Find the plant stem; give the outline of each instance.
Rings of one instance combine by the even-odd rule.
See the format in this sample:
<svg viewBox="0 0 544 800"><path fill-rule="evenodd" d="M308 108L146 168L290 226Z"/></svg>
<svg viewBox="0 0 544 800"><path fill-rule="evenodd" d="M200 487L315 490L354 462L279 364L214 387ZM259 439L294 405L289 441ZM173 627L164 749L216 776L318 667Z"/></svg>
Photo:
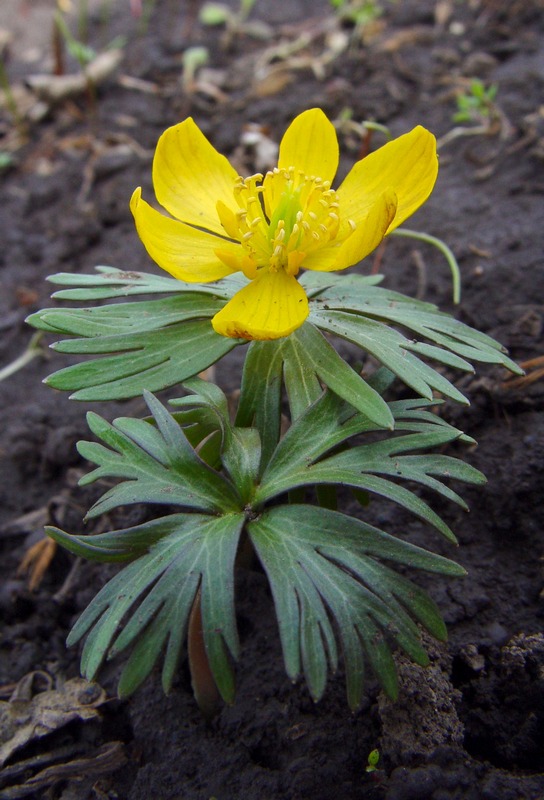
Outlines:
<svg viewBox="0 0 544 800"><path fill-rule="evenodd" d="M43 334L44 333L40 331L33 335L25 351L10 363L1 369L0 370L0 381L4 380L19 370L23 368L34 359L34 358L43 354L42 348L38 346Z"/></svg>
<svg viewBox="0 0 544 800"><path fill-rule="evenodd" d="M188 632L188 656L193 692L198 705L204 717L210 721L218 712L220 707L220 695L211 670L205 646L202 624L201 603L201 593L199 589L194 601L189 619Z"/></svg>
<svg viewBox="0 0 544 800"><path fill-rule="evenodd" d="M460 272L457 260L451 249L440 239L429 234L419 232L404 228L398 228L392 232L392 235L415 239L433 245L439 249L446 259L451 270L453 287L453 303L459 304L461 295L460 278Z"/></svg>

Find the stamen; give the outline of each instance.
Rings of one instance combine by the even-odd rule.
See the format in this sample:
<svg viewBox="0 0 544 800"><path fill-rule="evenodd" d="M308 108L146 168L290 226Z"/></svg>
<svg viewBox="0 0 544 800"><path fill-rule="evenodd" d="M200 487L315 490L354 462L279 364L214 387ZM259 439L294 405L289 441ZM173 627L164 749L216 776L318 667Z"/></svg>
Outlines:
<svg viewBox="0 0 544 800"><path fill-rule="evenodd" d="M274 272L284 270L295 276L304 264L305 257L341 236L339 244L356 229L355 223L340 216L336 192L331 189L331 182L323 179L319 176L308 176L302 171L290 166L286 168L276 167L266 173L265 179L259 174L243 179L237 179L234 186L234 195L240 210L231 213L233 227L237 227L236 237L240 242L246 254L241 257L246 260L242 268L247 277L251 278L257 275L259 270L267 268Z"/></svg>

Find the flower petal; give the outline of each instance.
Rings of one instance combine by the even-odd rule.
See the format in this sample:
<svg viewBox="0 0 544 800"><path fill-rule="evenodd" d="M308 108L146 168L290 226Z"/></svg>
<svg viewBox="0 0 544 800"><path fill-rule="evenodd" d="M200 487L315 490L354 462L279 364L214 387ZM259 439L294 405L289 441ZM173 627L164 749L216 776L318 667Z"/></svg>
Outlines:
<svg viewBox="0 0 544 800"><path fill-rule="evenodd" d="M216 332L224 336L235 338L266 340L274 340L288 335L302 325L309 313L308 301L304 289L295 278L281 269L275 273L266 269L235 295L227 304L211 321Z"/></svg>
<svg viewBox="0 0 544 800"><path fill-rule="evenodd" d="M423 127L418 126L410 132L386 144L354 165L337 191L337 196L343 218L351 218L358 226L378 197L388 188L394 191L398 200L397 212L387 231L389 233L417 210L429 196L435 184L438 168L435 137Z"/></svg>
<svg viewBox="0 0 544 800"><path fill-rule="evenodd" d="M156 148L153 164L153 185L158 202L174 217L186 223L199 226L224 236L224 232L216 208L219 200L232 208L236 208L233 193L234 184L238 176L236 171L225 157L216 150L200 130L191 117L181 123L169 128L161 135Z"/></svg>
<svg viewBox="0 0 544 800"><path fill-rule="evenodd" d="M337 171L339 160L339 149L337 137L334 127L321 109L316 108L305 111L295 118L286 131L280 144L278 164L279 169L287 169L293 167L310 177L319 177L324 181L332 181Z"/></svg>
<svg viewBox="0 0 544 800"><path fill-rule="evenodd" d="M178 279L189 282L211 282L224 277L235 271L218 258L214 251L219 250L238 256L244 255L241 245L194 228L165 216L154 209L141 198L141 189L137 188L133 194L130 205L135 221L138 233L150 257L162 268Z"/></svg>
<svg viewBox="0 0 544 800"><path fill-rule="evenodd" d="M389 190L384 193L374 201L374 205L368 210L365 218L357 223L355 231L340 245L330 245L315 251L308 256L302 264L303 268L316 271L325 271L342 270L359 262L376 248L384 238L397 211L397 199L393 191Z"/></svg>

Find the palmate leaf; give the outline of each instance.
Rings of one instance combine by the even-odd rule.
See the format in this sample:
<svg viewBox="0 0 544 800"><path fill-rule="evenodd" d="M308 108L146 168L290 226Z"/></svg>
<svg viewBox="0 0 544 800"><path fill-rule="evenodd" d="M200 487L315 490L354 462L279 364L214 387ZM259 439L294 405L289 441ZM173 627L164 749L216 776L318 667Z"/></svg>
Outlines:
<svg viewBox="0 0 544 800"><path fill-rule="evenodd" d="M473 371L471 361L499 364L519 375L522 371L507 355L503 347L493 339L456 320L448 314L441 312L432 304L416 300L372 284L367 278L356 274L330 277L305 273L301 280L304 286L314 291L309 320L321 329L351 341L373 356L421 395L430 398L434 389L460 402L466 402L466 398L446 379L420 359L417 355L463 371ZM422 341L404 336L397 328L405 329L411 334L417 335Z"/></svg>
<svg viewBox="0 0 544 800"><path fill-rule="evenodd" d="M470 483L482 483L486 480L479 471L459 460L445 455L412 455L462 438L462 433L439 418L402 401L390 405L398 435L355 447L322 458L325 454L355 435L377 429L365 416L355 414L345 406L339 409L339 401L329 393L325 393L295 422L279 444L262 476L255 495L255 502L263 504L284 493L305 485L344 485L379 495L397 503L436 528L451 541L456 541L450 529L422 498L396 481L407 480L427 487L465 508L463 500L445 484L444 480L455 479Z"/></svg>
<svg viewBox="0 0 544 800"><path fill-rule="evenodd" d="M141 394L144 388L155 391L180 383L212 365L238 345L239 341L220 336L213 331L209 319L223 304L204 295L186 293L176 297L140 303L119 304L83 310L71 309L40 312L38 321L31 317L30 322L52 332L81 337L65 339L52 346L56 351L87 356L112 354L61 369L49 377L46 382L54 388L73 392L72 397L79 400L125 399Z"/></svg>
<svg viewBox="0 0 544 800"><path fill-rule="evenodd" d="M99 267L96 275L73 276L62 273L50 279L65 288L54 294L55 299L89 301L162 293L168 296L153 300L120 302L93 308L67 308L45 309L29 317L28 322L37 328L69 337L52 345L57 351L85 356L85 361L54 373L47 381L52 387L73 392L73 397L80 400L122 399L138 395L145 388L156 391L184 381L221 359L227 352L246 342L216 335L209 321L248 280L237 274L212 284L187 284L170 278ZM368 352L421 395L431 399L434 390L463 403L466 399L448 380L419 357L433 360L455 369L472 370L470 360L501 364L517 373L521 372L494 340L439 312L435 307L376 286L378 276L336 275L307 272L300 278L310 298L310 320L288 337L268 343L260 342L277 374L279 362L294 419L317 397L320 381L383 427L391 427L392 421L384 401L371 385L346 364L318 329L347 339ZM256 424L263 442L263 458L265 463L278 425L276 421L268 438L264 437L264 425ZM264 408L277 410L273 391ZM398 327L420 337L421 341L406 337ZM242 418L249 414L248 402L242 400Z"/></svg>
<svg viewBox="0 0 544 800"><path fill-rule="evenodd" d="M360 702L366 663L370 666L390 696L398 691L390 647L397 644L420 664L426 663L417 625L418 621L440 639L446 634L436 608L427 595L383 561L450 575L464 574L459 566L340 513L309 505L277 505L279 492L309 482L300 476L316 471L318 483L329 484L331 471L350 477L362 463L368 470L365 480L378 477L372 472L403 459L404 475L460 502L460 498L434 478L447 467L451 476L472 479L478 474L447 456L412 455L412 451L461 437L461 433L430 411L431 402L422 399L398 401L388 404L399 434L371 444L342 449L354 436L384 431L328 389L300 415L273 452L262 476L258 431L251 427L240 428L230 422L227 398L217 386L194 378L185 385L192 395L173 401L178 408L172 415L148 392L145 397L153 417L148 420L119 419L110 424L92 414L93 429L104 444L83 443L82 452L99 466L83 481L104 477L121 479L91 510L91 516L122 504L144 502L181 506L181 511L131 528L88 536L74 536L52 527L47 533L74 554L98 561L130 562L94 599L69 636L70 645L86 636L81 666L86 677L94 677L104 660L131 649L118 686L122 696L134 691L164 655L162 672L165 691L171 686L187 632L188 618L198 597L201 606L205 649L222 697L231 702L235 690L230 660L238 658L238 641L234 618L233 572L241 535L245 527L270 582L276 608L288 674L294 679L302 670L316 700L323 694L329 668L336 669L340 644L346 667L349 703L355 708ZM218 436L220 463L215 470L199 457L185 430L201 446L207 430ZM416 496L404 489L410 500L403 504L433 523L432 511L419 509ZM393 482L390 497L400 503Z"/></svg>
<svg viewBox="0 0 544 800"><path fill-rule="evenodd" d="M447 575L464 575L464 570L455 563L392 537L365 523L337 512L306 505L272 507L247 526L252 543L269 580L275 604L287 672L293 680L303 671L312 695L317 701L324 692L328 666L336 670L338 658L337 637L343 650L349 705L355 709L360 704L364 680L365 662L371 666L385 691L394 698L397 693L396 672L390 649L391 643L396 642L419 664L425 665L428 659L421 645L416 620L439 639L446 639L445 628L435 605L421 589L383 564L382 560L392 561Z"/></svg>
<svg viewBox="0 0 544 800"><path fill-rule="evenodd" d="M237 658L239 646L234 609L234 563L245 514L237 512L219 515L193 514L175 514L131 528L93 536L74 537L54 527L46 530L51 537L76 554L99 561L135 559L103 588L79 618L68 639L69 646L86 636L81 665L82 672L89 680L93 679L105 658L112 658L132 646L132 651L120 677L119 692L122 697L131 694L148 675L163 653L162 679L164 690L169 691L178 665L187 629L188 618L198 591L200 596L204 641L212 673L223 698L230 703L234 696L234 681L229 657Z"/></svg>
<svg viewBox="0 0 544 800"><path fill-rule="evenodd" d="M140 419L118 418L112 425L94 413L87 415L90 428L108 447L94 442L79 442L78 448L82 456L99 466L81 479L81 483L86 484L105 477L122 478L121 482L107 491L91 509L88 516L93 517L119 506L136 503L173 504L199 511L226 513L240 509L241 499L236 489L228 478L214 470L199 457L176 421L149 392L143 394L156 424Z"/></svg>
<svg viewBox="0 0 544 800"><path fill-rule="evenodd" d="M96 275L73 275L61 273L50 278L53 283L69 287L54 293L53 298L64 300L93 301L145 294L171 294L156 300L122 302L90 308L56 308L44 309L30 316L27 321L34 327L55 334L70 336L51 346L60 352L85 356L84 362L59 370L45 381L54 388L73 392L72 397L79 400L123 399L140 395L144 388L155 391L175 385L206 369L242 342L220 336L213 331L209 320L246 281L238 276L230 276L217 284L189 284L170 278L142 273L126 272L109 267L98 267ZM102 356L90 360L88 356Z"/></svg>

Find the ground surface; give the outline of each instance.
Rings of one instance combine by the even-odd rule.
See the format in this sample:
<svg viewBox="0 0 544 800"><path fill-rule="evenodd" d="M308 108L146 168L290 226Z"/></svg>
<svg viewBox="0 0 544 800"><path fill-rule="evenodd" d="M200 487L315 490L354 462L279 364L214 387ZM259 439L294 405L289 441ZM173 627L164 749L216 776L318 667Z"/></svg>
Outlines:
<svg viewBox="0 0 544 800"><path fill-rule="evenodd" d="M71 624L113 570L79 563L66 585L74 561L58 552L38 589L31 591L16 567L47 521L77 532L90 497L74 484L83 468L73 443L86 435L85 408L41 385L41 378L67 363L55 355L35 361L0 384L0 545L2 549L0 684L2 703L3 742L18 734L28 743L10 756L0 779L0 797L220 800L356 800L537 800L544 797L544 652L542 591L544 435L542 361L528 364L528 378L519 385L505 383L506 374L488 371L463 382L473 405L448 412L480 444L467 457L490 478L487 488L465 492L472 513L444 512L461 541L456 557L469 571L466 580L425 584L441 607L451 635L447 647L429 644L433 664L425 671L399 661L402 684L400 702L391 706L371 684L363 708L352 716L346 706L342 674L331 680L324 700L315 706L302 685L291 686L284 673L272 606L262 574L242 575L238 595L243 654L237 673L238 699L207 726L198 714L185 671L167 699L155 675L128 704L113 700L118 665L107 665L101 676L105 693L67 681L78 675L78 653L63 644ZM463 275L463 302L453 313L503 342L519 362L542 357L544 267L542 260L544 9L540 1L383 2L384 16L361 31L334 25L330 4L322 0L258 1L249 20L267 23L260 41L250 31L203 28L197 17L199 2L144 4L150 18L135 20L124 0L91 4L88 40L97 50L124 34L122 66L93 93L84 92L55 104L37 105L33 95L17 95L27 139L22 146L8 109L0 120L0 150L13 156L0 178L1 363L10 364L25 348L32 334L24 324L26 314L49 304L46 276L58 271L88 272L97 264L152 271L133 228L127 202L135 185L150 191L150 156L162 129L191 113L219 149L243 162L239 136L245 123L258 122L276 142L293 115L318 105L334 120L348 107L354 120L373 119L399 134L421 122L440 139L441 170L435 193L409 225L444 238L454 249ZM14 88L29 74L52 71L51 1L2 0L0 26L14 34L6 69ZM448 269L437 251L396 239L379 255L388 285L452 308ZM464 123L489 129L477 135L452 137L455 97L476 78L499 87L490 119ZM417 524L388 508L382 521L391 532L408 534L434 548L442 546ZM198 72L196 86L183 71L182 56L189 44L208 47L210 72ZM341 135L344 172L360 151L362 141L354 132ZM218 372L225 389L236 388L236 364ZM378 747L380 771L366 774L367 754ZM31 730L40 696L52 699L47 712ZM77 700L67 704L69 686ZM117 409L98 409L111 417Z"/></svg>

